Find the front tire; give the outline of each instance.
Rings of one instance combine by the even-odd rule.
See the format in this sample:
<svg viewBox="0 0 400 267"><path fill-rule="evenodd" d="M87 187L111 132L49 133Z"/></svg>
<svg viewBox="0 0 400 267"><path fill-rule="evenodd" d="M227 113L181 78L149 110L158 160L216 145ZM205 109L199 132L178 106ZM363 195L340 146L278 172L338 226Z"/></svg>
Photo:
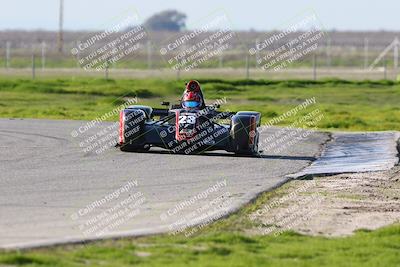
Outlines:
<svg viewBox="0 0 400 267"><path fill-rule="evenodd" d="M150 120L152 110L150 107L140 106L135 106L122 110L120 114L119 129L119 146L121 151L128 152L145 152L150 149L150 145L146 144L146 140L144 134L145 122Z"/></svg>

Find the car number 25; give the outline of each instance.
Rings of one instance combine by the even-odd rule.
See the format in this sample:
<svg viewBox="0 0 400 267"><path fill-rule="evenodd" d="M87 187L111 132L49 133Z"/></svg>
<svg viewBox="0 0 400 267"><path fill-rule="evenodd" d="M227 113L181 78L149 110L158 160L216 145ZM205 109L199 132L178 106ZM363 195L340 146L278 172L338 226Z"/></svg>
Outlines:
<svg viewBox="0 0 400 267"><path fill-rule="evenodd" d="M196 120L196 117L193 115L180 115L179 118L179 124L195 124Z"/></svg>

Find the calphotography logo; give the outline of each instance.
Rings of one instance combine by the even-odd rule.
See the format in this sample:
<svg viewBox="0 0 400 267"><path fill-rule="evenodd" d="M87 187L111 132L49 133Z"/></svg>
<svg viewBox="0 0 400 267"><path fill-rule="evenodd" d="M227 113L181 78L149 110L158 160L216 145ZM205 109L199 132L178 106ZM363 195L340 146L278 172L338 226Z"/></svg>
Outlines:
<svg viewBox="0 0 400 267"><path fill-rule="evenodd" d="M92 120L91 121L81 125L77 128L72 131L71 134L72 140L77 143L82 152L86 154L89 153L93 153L97 155L101 154L107 151L111 148L115 147L118 141L119 133L119 122L110 122L111 119L118 116L121 110L139 102L137 97L131 98L122 97L116 100L124 99L124 103L119 105L111 110Z"/></svg>
<svg viewBox="0 0 400 267"><path fill-rule="evenodd" d="M236 34L233 30L228 16L224 10L217 10L193 26L194 30L182 32L162 42L162 46L160 49L160 53L168 64L173 70L182 70L187 71L204 66L209 61L218 59L224 52L233 48L233 43L237 43L237 38Z"/></svg>
<svg viewBox="0 0 400 267"><path fill-rule="evenodd" d="M318 126L324 119L324 115L319 108L313 107L317 104L315 96L306 100L294 108L289 110L284 113L269 120L266 124L259 128L259 133L266 133L276 124L280 124L286 121L292 121L289 125L277 129L272 132L270 130L266 136L260 140L259 146L259 150L266 154L278 154L282 155L290 151L294 146L313 138L317 134ZM303 114L300 117L299 114Z"/></svg>
<svg viewBox="0 0 400 267"><path fill-rule="evenodd" d="M312 188L316 186L315 181L311 181L289 192L280 198L273 199L267 204L249 215L249 218L253 221L261 221L261 224L257 228L259 232L265 235L272 235L277 236L296 227L305 221L311 220L318 210L317 208L323 200L323 196L318 193L306 193ZM301 196L307 194L306 198Z"/></svg>
<svg viewBox="0 0 400 267"><path fill-rule="evenodd" d="M137 190L138 184L138 180L132 180L116 190L111 192L81 208L70 216L71 219L79 223L78 227L84 236L95 236L100 237L110 233L113 231L118 231L125 224L141 214L142 208L141 206L146 202L146 197L142 192Z"/></svg>
<svg viewBox="0 0 400 267"><path fill-rule="evenodd" d="M105 30L88 36L82 37L80 41L76 42L76 46L71 49L71 54L75 57L78 62L79 66L85 70L93 70L100 71L118 63L119 61L135 55L141 50L148 41L148 34L144 27L141 23L137 12L135 8L129 8L116 17L107 25Z"/></svg>
<svg viewBox="0 0 400 267"><path fill-rule="evenodd" d="M160 214L160 220L163 222L168 222L168 227L170 235L184 234L186 238L191 236L211 223L227 215L232 206L232 194L226 190L227 184L227 180L219 181L205 190L194 195L189 199L181 202L168 209L167 211Z"/></svg>
<svg viewBox="0 0 400 267"><path fill-rule="evenodd" d="M326 34L323 30L323 27L317 15L314 11L307 11L302 14L292 19L286 25L282 26L284 29L267 35L260 41L258 40L255 45L249 49L249 54L256 57L257 64L260 69L278 71L287 68L297 62L315 53L325 38Z"/></svg>

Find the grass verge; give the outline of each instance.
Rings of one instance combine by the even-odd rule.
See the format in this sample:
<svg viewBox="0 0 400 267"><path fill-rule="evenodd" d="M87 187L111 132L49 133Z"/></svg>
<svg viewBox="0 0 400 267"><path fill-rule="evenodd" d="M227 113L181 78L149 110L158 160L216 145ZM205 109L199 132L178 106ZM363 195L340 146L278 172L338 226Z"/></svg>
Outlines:
<svg viewBox="0 0 400 267"><path fill-rule="evenodd" d="M279 125L290 125L314 109L319 109L324 116L322 121L318 122L318 128L332 130L387 130L400 129L400 84L392 81L368 81L358 82L339 80L310 81L304 80L277 81L259 80L240 80L232 81L213 79L204 79L200 81L209 104L213 99L226 97L228 103L222 107L233 111L242 110L256 110L262 113L264 123L286 112L300 104L306 99L315 98L317 103L293 115L276 124ZM77 79L46 79L33 81L20 79L0 78L0 117L71 119L91 120L113 109L123 103L124 98L137 96L140 104L160 107L160 100L166 100L172 102L177 102L183 90L183 81L154 79L144 80L129 80Z"/></svg>

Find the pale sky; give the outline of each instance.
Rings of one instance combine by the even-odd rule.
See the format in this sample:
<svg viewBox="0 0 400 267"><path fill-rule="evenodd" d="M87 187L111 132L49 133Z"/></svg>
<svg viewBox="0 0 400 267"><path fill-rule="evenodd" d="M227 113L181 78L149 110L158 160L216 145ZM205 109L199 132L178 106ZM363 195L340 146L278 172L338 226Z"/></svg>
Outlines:
<svg viewBox="0 0 400 267"><path fill-rule="evenodd" d="M69 30L98 29L113 16L117 16L129 7L135 7L141 18L146 18L155 13L167 9L176 9L188 15L187 24L192 24L216 9L223 8L231 19L234 29L241 30L270 30L275 29L299 13L307 9L313 9L316 13L327 30L333 29L340 30L400 30L400 21L399 17L400 5L400 0L382 0L378 1L354 0L269 0L264 1L258 0L237 1L233 0L203 0L199 1L167 0L114 0L110 1L100 0L65 0L65 29ZM9 29L38 29L55 30L58 26L58 10L59 0L0 0L0 30Z"/></svg>

